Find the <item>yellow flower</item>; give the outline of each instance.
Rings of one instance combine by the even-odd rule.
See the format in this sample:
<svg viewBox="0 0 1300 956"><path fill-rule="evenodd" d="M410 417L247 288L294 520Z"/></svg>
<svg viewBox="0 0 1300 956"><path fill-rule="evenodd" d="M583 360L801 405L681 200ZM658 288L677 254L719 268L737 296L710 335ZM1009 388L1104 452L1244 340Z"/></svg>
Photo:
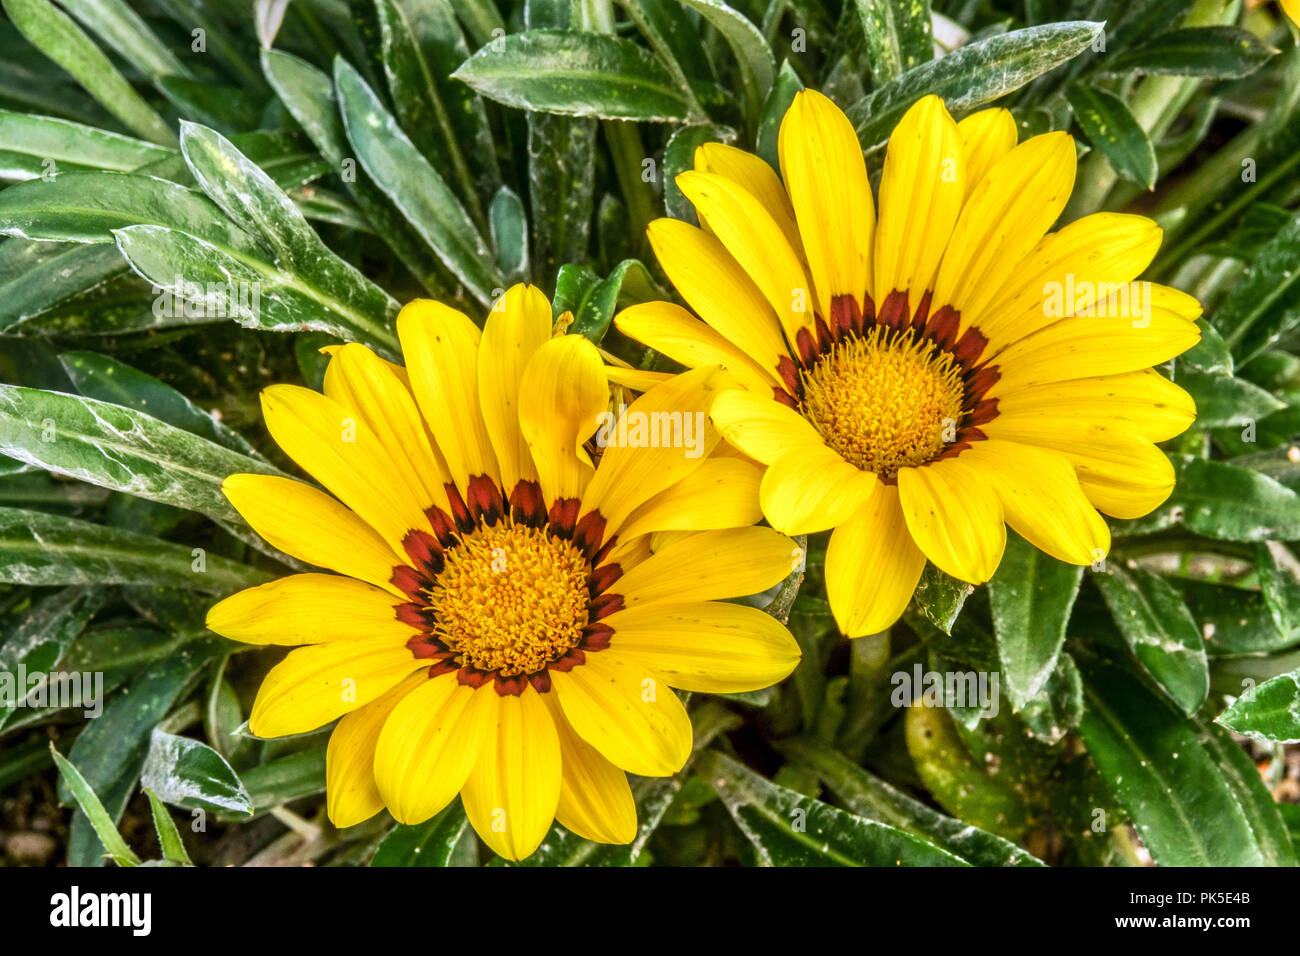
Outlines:
<svg viewBox="0 0 1300 956"><path fill-rule="evenodd" d="M938 97L926 96L908 111L891 136L880 185L879 222L860 145L849 120L824 95L806 91L797 96L779 131L781 178L761 158L717 143L699 148L694 169L676 178L705 228L662 218L648 232L663 268L700 319L668 302L633 306L616 317L619 329L691 368L723 364L744 388L721 393L711 412L729 442L767 466L760 489L763 512L772 526L791 535L833 529L826 557L827 594L840 628L851 637L881 631L897 619L912 595L927 558L943 571L970 583L986 582L1000 563L1008 524L1031 543L1062 561L1087 565L1106 554L1110 531L1098 512L1127 519L1148 513L1169 496L1174 480L1170 463L1154 443L1182 432L1196 415L1190 396L1151 369L1199 341L1197 300L1171 288L1135 281L1161 244L1161 229L1144 217L1111 213L1090 215L1048 234L1069 198L1075 177L1075 143L1061 131L1018 142L1015 121L1005 109L984 110L955 124Z"/></svg>
<svg viewBox="0 0 1300 956"><path fill-rule="evenodd" d="M279 446L331 494L294 479L233 475L222 486L233 505L267 542L301 560L337 573L299 573L231 596L210 609L208 627L246 643L300 645L271 670L260 689L249 722L254 735L271 737L308 732L339 718L327 751L328 813L338 827L358 823L385 807L403 824L426 821L460 793L471 825L497 853L518 860L535 850L554 820L592 841L629 842L636 832L636 813L625 772L660 777L681 769L693 746L690 721L673 689L733 693L765 687L789 675L800 654L786 627L755 608L719 601L768 589L789 574L796 551L788 537L756 526L758 469L743 459L710 455L721 439L704 414L727 375L719 368L701 369L652 389L632 404L627 416L679 424L692 415L703 428L693 447L608 445L594 466L585 446L606 410L610 390L598 350L582 336L551 337L551 306L537 289L517 285L491 310L482 333L465 315L432 301L416 301L402 310L397 326L407 367L390 364L359 344L345 345L331 356L322 394L292 385L271 386L262 394L266 425ZM656 532L673 532L666 547L650 547Z"/></svg>
<svg viewBox="0 0 1300 956"><path fill-rule="evenodd" d="M1300 0L1279 0L1279 5L1287 17L1298 27L1300 27Z"/></svg>

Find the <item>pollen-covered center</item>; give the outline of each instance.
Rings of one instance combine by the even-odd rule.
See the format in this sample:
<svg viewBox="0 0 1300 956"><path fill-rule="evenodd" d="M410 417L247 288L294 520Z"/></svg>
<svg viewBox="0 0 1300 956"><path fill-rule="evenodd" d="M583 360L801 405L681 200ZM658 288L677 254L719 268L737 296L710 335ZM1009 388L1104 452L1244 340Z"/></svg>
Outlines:
<svg viewBox="0 0 1300 956"><path fill-rule="evenodd" d="M446 562L427 594L438 637L456 654L457 663L506 676L535 673L577 646L588 619L588 564L577 548L538 529L510 523L478 529L446 551Z"/></svg>
<svg viewBox="0 0 1300 956"><path fill-rule="evenodd" d="M964 396L960 366L948 352L910 332L875 327L863 335L838 343L803 374L804 396L801 410L833 450L860 468L884 476L895 476L900 468L920 465L935 458L954 437L962 414Z"/></svg>

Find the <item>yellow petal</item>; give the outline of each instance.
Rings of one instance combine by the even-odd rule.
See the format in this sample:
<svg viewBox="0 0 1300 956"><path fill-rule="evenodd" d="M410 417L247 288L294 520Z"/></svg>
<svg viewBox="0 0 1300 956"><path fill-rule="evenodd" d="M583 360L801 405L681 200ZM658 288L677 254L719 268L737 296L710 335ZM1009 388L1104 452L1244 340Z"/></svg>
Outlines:
<svg viewBox="0 0 1300 956"><path fill-rule="evenodd" d="M1020 270L1022 261L1060 215L1073 189L1076 167L1076 151L1073 139L1065 132L1052 132L1027 139L996 162L972 192L953 230L934 284L934 306L950 305L976 325L995 290Z"/></svg>
<svg viewBox="0 0 1300 956"><path fill-rule="evenodd" d="M1118 375L1084 378L1021 388L999 397L996 417L981 428L991 437L998 435L1009 423L1027 420L1045 422L1063 420L1106 423L1152 441L1163 441L1182 433L1196 418L1196 405L1189 394L1152 368Z"/></svg>
<svg viewBox="0 0 1300 956"><path fill-rule="evenodd" d="M402 542L409 530L429 527L424 512L427 503L415 500L390 455L364 421L357 420L355 414L329 397L295 385L274 385L262 391L262 405L267 428L281 449L373 528L386 540L395 553L404 553Z"/></svg>
<svg viewBox="0 0 1300 956"><path fill-rule="evenodd" d="M769 213L782 231L793 250L800 252L800 236L790 198L776 173L767 162L755 154L720 143L707 143L697 147L694 158L694 169L699 172L713 174L729 179L753 196Z"/></svg>
<svg viewBox="0 0 1300 956"><path fill-rule="evenodd" d="M784 625L758 608L719 602L693 603L682 602L630 608L608 616L602 621L615 629L608 653L623 657L662 676L669 685L686 690L715 693L733 693L757 690L779 682L792 672L800 660L800 648Z"/></svg>
<svg viewBox="0 0 1300 956"><path fill-rule="evenodd" d="M875 475L846 462L832 450L821 444L792 451L770 466L764 475L760 489L760 500L764 514L773 527L789 535L812 533L831 528L847 520L868 501L879 483Z"/></svg>
<svg viewBox="0 0 1300 956"><path fill-rule="evenodd" d="M965 191L967 198L993 165L1016 146L1018 135L1015 119L1008 109L993 108L975 112L957 123L966 159L966 184Z"/></svg>
<svg viewBox="0 0 1300 956"><path fill-rule="evenodd" d="M303 482L281 477L245 474L227 476L221 488L233 506L258 534L274 547L305 562L374 584L398 596L402 593L389 583L394 567L405 563L373 528L334 498Z"/></svg>
<svg viewBox="0 0 1300 956"><path fill-rule="evenodd" d="M259 690L250 716L249 727L255 736L267 738L306 733L378 698L416 670L428 666L428 661L417 660L401 641L388 636L338 641L296 648L267 674Z"/></svg>
<svg viewBox="0 0 1300 956"><path fill-rule="evenodd" d="M644 667L605 651L586 653L586 662L567 672L551 670L551 678L566 718L576 732L610 761L627 772L645 776L668 776L682 768L692 749L692 728L684 707L665 680Z"/></svg>
<svg viewBox="0 0 1300 956"><path fill-rule="evenodd" d="M765 464L772 464L788 454L824 446L824 441L811 424L797 412L766 394L735 390L723 391L715 400L711 412L714 423L727 440L753 458Z"/></svg>
<svg viewBox="0 0 1300 956"><path fill-rule="evenodd" d="M521 431L520 387L525 368L536 351L549 340L552 326L551 304L536 286L520 284L511 288L492 307L485 322L478 355L478 383L479 403L500 471L502 486L508 494L521 478L532 479L536 474Z"/></svg>
<svg viewBox="0 0 1300 956"><path fill-rule="evenodd" d="M1002 502L1007 523L1029 543L1061 561L1079 565L1089 565L1104 557L1110 546L1109 528L1086 497L1069 462L1059 454L1014 442L992 438L975 443L961 455L962 460L973 465L993 487Z"/></svg>
<svg viewBox="0 0 1300 956"><path fill-rule="evenodd" d="M426 507L433 505L447 511L446 482L450 479L432 451L421 417L408 387L393 371L393 366L362 345L353 343L342 346L332 357L324 378L324 393L356 414L382 444L395 470L394 477L406 488L406 496Z"/></svg>
<svg viewBox="0 0 1300 956"><path fill-rule="evenodd" d="M627 435L616 422L603 439L605 450L583 498L583 512L599 510L606 520L607 533L614 533L633 510L699 468L722 437L708 421L707 413L718 391L735 385L729 374L717 367L688 371L640 396L626 411ZM638 427L645 429L639 434L632 430Z"/></svg>
<svg viewBox="0 0 1300 956"><path fill-rule="evenodd" d="M467 816L478 834L498 855L515 861L526 857L538 847L554 821L561 790L561 751L555 724L538 692L527 684L522 694L501 696L497 705L495 726L490 728L461 794Z"/></svg>
<svg viewBox="0 0 1300 956"><path fill-rule="evenodd" d="M618 579L609 589L623 596L625 607L638 607L661 602L711 601L757 594L775 585L787 577L802 561L802 553L789 538L769 528L752 527L704 532L664 548Z"/></svg>
<svg viewBox="0 0 1300 956"><path fill-rule="evenodd" d="M1162 231L1150 218L1102 211L1082 218L1043 238L1005 280L978 315L962 315L965 324L976 323L989 341L989 355L1025 336L1108 297L1110 290L1136 279L1150 263L1161 245Z"/></svg>
<svg viewBox="0 0 1300 956"><path fill-rule="evenodd" d="M752 463L740 459L713 457L678 482L653 497L630 514L619 533L621 541L631 543L639 536L658 531L701 531L752 526L762 518L758 495L762 471Z"/></svg>
<svg viewBox="0 0 1300 956"><path fill-rule="evenodd" d="M358 580L335 575L307 573L287 576L234 594L215 605L208 611L206 623L208 628L230 639L252 644L310 644L349 639L389 637L398 644L407 641L418 632L395 618L396 601L390 593Z"/></svg>
<svg viewBox="0 0 1300 956"><path fill-rule="evenodd" d="M609 383L627 388L635 392L644 392L672 378L675 373L627 368L611 365L606 365L605 370Z"/></svg>
<svg viewBox="0 0 1300 956"><path fill-rule="evenodd" d="M815 91L798 92L780 127L779 148L781 169L794 209L822 315L830 322L834 296L851 296L859 305L870 290L872 246L875 223L874 204L861 147L852 123L830 99Z"/></svg>
<svg viewBox="0 0 1300 956"><path fill-rule="evenodd" d="M624 334L651 347L687 367L696 368L703 366L721 365L734 375L745 387L770 393L779 381L775 373L767 371L736 346L678 305L667 302L649 302L630 306L615 317L615 325Z"/></svg>
<svg viewBox="0 0 1300 956"><path fill-rule="evenodd" d="M520 426L539 477L544 500L548 506L559 497L579 497L593 473L591 461L581 445L597 430L599 416L606 414L609 397L605 367L595 346L582 335L564 335L550 340L540 347L526 366L520 386Z"/></svg>
<svg viewBox="0 0 1300 956"><path fill-rule="evenodd" d="M478 355L480 332L470 319L456 310L437 302L420 299L407 304L398 316L397 329L406 361L412 389L422 413L454 480L464 494L470 476L487 475L495 480L499 478L495 457L480 408L478 382Z"/></svg>
<svg viewBox="0 0 1300 956"><path fill-rule="evenodd" d="M900 617L914 593L925 564L925 557L914 541L904 518L897 487L881 483L875 494L851 517L832 531L825 559L825 576L827 597L840 630L850 638L883 632Z"/></svg>
<svg viewBox="0 0 1300 956"><path fill-rule="evenodd" d="M554 693L548 693L542 697L551 713L560 742L562 765L561 791L556 816L561 824L579 836L596 842L618 844L630 843L637 835L637 817L635 804L625 772L615 766L581 738L568 723Z"/></svg>
<svg viewBox="0 0 1300 956"><path fill-rule="evenodd" d="M999 438L1060 452L1074 467L1084 493L1100 511L1113 517L1131 519L1147 514L1167 499L1174 486L1174 470L1168 459L1153 443L1136 435L1103 423L1065 420L1007 420L1000 423L994 433Z"/></svg>
<svg viewBox="0 0 1300 956"><path fill-rule="evenodd" d="M758 287L776 314L789 342L793 343L800 328L813 325L815 303L812 297L812 287L799 256L769 211L748 192L732 181L715 175L687 170L675 179L683 193L694 205L701 221L705 222Z"/></svg>
<svg viewBox="0 0 1300 956"><path fill-rule="evenodd" d="M394 708L377 738L374 768L376 784L390 813L402 824L419 824L439 812L455 797L467 779L482 748L494 731L498 696L490 682L475 690L458 682L455 672L430 679L403 698Z"/></svg>
<svg viewBox="0 0 1300 956"><path fill-rule="evenodd" d="M380 811L385 806L374 780L374 756L379 735L393 708L410 692L428 679L422 672L410 676L379 698L342 717L331 734L326 752L327 814L337 828L345 828L364 821Z"/></svg>
<svg viewBox="0 0 1300 956"><path fill-rule="evenodd" d="M652 222L646 232L662 268L684 299L706 324L737 346L763 368L773 370L787 350L776 314L757 286L716 238L689 224L676 219L660 219Z"/></svg>
<svg viewBox="0 0 1300 956"><path fill-rule="evenodd" d="M958 458L947 458L921 467L901 469L898 474L899 498L909 531L924 554L939 568L952 576L972 584L982 584L991 577L999 564L1005 546L1006 534L1002 504L989 482L973 467Z"/></svg>
<svg viewBox="0 0 1300 956"><path fill-rule="evenodd" d="M967 173L961 136L939 96L927 95L912 105L891 134L880 185L879 221L876 229L874 257L875 291L877 309L891 291L908 291L910 309L914 311L925 292L931 286L963 202Z"/></svg>

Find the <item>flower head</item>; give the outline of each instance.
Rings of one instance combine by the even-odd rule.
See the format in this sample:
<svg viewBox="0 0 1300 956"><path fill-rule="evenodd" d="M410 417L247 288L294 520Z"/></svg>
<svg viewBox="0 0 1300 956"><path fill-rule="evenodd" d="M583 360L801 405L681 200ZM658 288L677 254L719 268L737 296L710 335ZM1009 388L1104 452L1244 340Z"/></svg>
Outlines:
<svg viewBox="0 0 1300 956"><path fill-rule="evenodd" d="M991 578L1004 550L1007 525L1045 552L1072 564L1093 564L1109 549L1109 529L1099 513L1130 519L1150 512L1172 492L1174 470L1154 443L1184 431L1196 413L1189 395L1151 369L1199 341L1197 300L1171 288L1135 281L1159 249L1161 229L1144 217L1106 212L1087 216L1049 233L1073 191L1076 147L1063 131L1038 135L1018 144L1015 121L1005 109L984 110L955 123L938 97L926 96L909 109L890 138L879 189L879 220L860 143L849 120L829 99L811 90L797 95L779 130L780 176L760 158L728 146L705 144L677 183L694 205L703 229L675 219L652 222L649 236L665 272L700 318L669 302L632 306L615 318L620 330L692 368L723 364L743 387L722 393L712 407L713 420L731 443L766 466L760 493L763 512L774 527L792 535L833 529L826 557L827 593L840 628L853 637L885 629L901 614L928 559L945 572L976 585Z"/></svg>
<svg viewBox="0 0 1300 956"><path fill-rule="evenodd" d="M249 719L252 732L264 738L306 732L338 719L327 752L328 812L337 826L356 824L386 807L403 824L426 821L460 793L470 822L494 851L516 860L535 850L554 820L593 841L628 842L637 828L626 772L662 777L681 769L692 748L691 722L672 688L730 693L766 687L790 673L800 654L785 626L757 609L719 600L757 593L787 577L798 554L789 538L755 526L758 469L740 458L708 455L721 438L707 423L695 449L670 442L587 449L609 402L609 385L597 348L580 336L551 337L551 306L537 289L519 285L506 293L479 330L465 315L431 301L412 302L397 319L406 367L392 365L356 343L333 351L321 394L297 386L274 385L262 395L266 424L280 447L327 490L281 476L234 475L222 486L234 506L269 543L301 560L336 573L298 573L231 596L210 609L209 628L248 643L298 645L266 676ZM654 387L626 413L672 422L705 412L728 375L714 366Z"/></svg>

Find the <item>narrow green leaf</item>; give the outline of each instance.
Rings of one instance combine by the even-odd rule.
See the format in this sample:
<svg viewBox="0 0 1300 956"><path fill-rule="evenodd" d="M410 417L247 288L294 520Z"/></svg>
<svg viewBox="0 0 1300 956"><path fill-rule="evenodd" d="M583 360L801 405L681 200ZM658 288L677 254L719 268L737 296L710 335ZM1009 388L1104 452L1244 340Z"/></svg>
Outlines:
<svg viewBox="0 0 1300 956"><path fill-rule="evenodd" d="M722 0L679 0L683 5L695 11L724 37L742 71L742 83L745 89L752 90L758 103L762 103L769 94L776 77L776 63L775 58L762 33L748 18Z"/></svg>
<svg viewBox="0 0 1300 956"><path fill-rule="evenodd" d="M86 814L100 839L118 866L132 867L141 865L141 861L125 842L112 819L95 793L75 766L56 750L52 741L49 746L51 754L58 768L61 779L82 811Z"/></svg>
<svg viewBox="0 0 1300 956"><path fill-rule="evenodd" d="M146 788L145 792L150 804L151 814L165 863L181 866L193 866L178 830L167 807L152 790Z"/></svg>
<svg viewBox="0 0 1300 956"><path fill-rule="evenodd" d="M563 117L540 113L529 113L526 118L527 130L529 193L536 267L539 275L551 275L568 263L586 259L594 204L596 139L597 122L591 119ZM554 162L556 156L565 156L564 163Z"/></svg>
<svg viewBox="0 0 1300 956"><path fill-rule="evenodd" d="M371 867L443 867L461 865L456 861L464 855L466 845L472 846L474 841L465 812L459 801L455 802L424 824L412 826L397 826L381 841L370 863Z"/></svg>
<svg viewBox="0 0 1300 956"><path fill-rule="evenodd" d="M1074 114L1089 142L1104 155L1118 173L1149 190L1153 188L1158 175L1158 170L1155 150L1147 134L1122 99L1109 91L1079 83L1068 87L1066 97Z"/></svg>
<svg viewBox="0 0 1300 956"><path fill-rule="evenodd" d="M198 591L223 593L263 583L271 576L262 571L185 546L130 532L47 513L0 507L0 581L38 585L161 584L189 587Z"/></svg>
<svg viewBox="0 0 1300 956"><path fill-rule="evenodd" d="M1300 324L1300 214L1296 214L1260 251L1257 257L1212 316L1213 325L1220 332L1231 349L1238 367L1243 366L1275 343L1278 338Z"/></svg>
<svg viewBox="0 0 1300 956"><path fill-rule="evenodd" d="M222 518L238 520L237 514L220 492L221 482L232 473L279 474L272 466L130 408L98 400L16 386L0 385L0 453L103 487Z"/></svg>
<svg viewBox="0 0 1300 956"><path fill-rule="evenodd" d="M498 38L475 53L452 75L491 99L520 109L576 116L660 122L684 121L692 115L685 91L650 53L632 41L602 34L571 31L537 30Z"/></svg>
<svg viewBox="0 0 1300 956"><path fill-rule="evenodd" d="M23 334L27 323L122 274L127 266L114 246L24 241L19 239L9 239L0 244L0 334Z"/></svg>
<svg viewBox="0 0 1300 956"><path fill-rule="evenodd" d="M963 866L969 864L944 849L894 827L847 813L775 784L728 757L711 750L700 755L696 765L722 799L732 817L752 844L761 865L882 866Z"/></svg>
<svg viewBox="0 0 1300 956"><path fill-rule="evenodd" d="M1182 456L1172 456L1176 481L1173 495L1160 509L1160 514L1171 514L1176 520L1195 533L1219 540L1246 542L1300 539L1300 496L1271 477L1232 463Z"/></svg>
<svg viewBox="0 0 1300 956"><path fill-rule="evenodd" d="M965 602L974 589L971 585L952 577L928 562L919 580L913 599L916 605L927 619L946 634L950 634Z"/></svg>
<svg viewBox="0 0 1300 956"><path fill-rule="evenodd" d="M16 621L0 642L0 675L17 675L21 669L31 676L46 675L35 688L29 683L14 687L15 693L5 695L0 711L0 728L12 719L17 708L24 706L35 690L38 694L51 690L50 676L89 621L105 602L108 595L100 588L71 587L43 597Z"/></svg>
<svg viewBox="0 0 1300 956"><path fill-rule="evenodd" d="M989 588L993 624L1006 693L1018 711L1039 693L1053 673L1065 636L1066 628L1082 577L1082 568L1057 561L1013 534L1009 534L1005 553Z"/></svg>
<svg viewBox="0 0 1300 956"><path fill-rule="evenodd" d="M57 172L66 164L72 168L94 168L126 172L175 154L172 150L145 141L58 118L0 110L0 157L12 154L30 157L38 173ZM12 175L4 166L4 161L0 158L0 174Z"/></svg>
<svg viewBox="0 0 1300 956"><path fill-rule="evenodd" d="M1126 569L1113 564L1105 573L1096 575L1095 579L1119 631L1144 668L1186 714L1193 715L1205 700L1209 687L1208 661L1201 632L1178 592L1159 576L1141 568Z"/></svg>
<svg viewBox="0 0 1300 956"><path fill-rule="evenodd" d="M703 144L711 142L728 143L736 137L733 131L708 125L681 126L672 133L665 147L663 162L664 207L669 216L695 224L699 223L693 207L676 184L676 175L694 168L695 151Z"/></svg>
<svg viewBox="0 0 1300 956"><path fill-rule="evenodd" d="M1067 21L1018 30L973 42L940 59L921 64L873 92L847 110L865 149L882 145L906 110L925 94L942 96L951 112L960 113L974 109L1015 90L1086 50L1101 32L1104 24L1086 21Z"/></svg>
<svg viewBox="0 0 1300 956"><path fill-rule="evenodd" d="M326 787L325 766L326 746L319 745L281 757L242 772L240 778L252 802L254 814L259 816L274 808L301 797L323 793ZM228 822L242 822L248 819L242 813L218 812L218 819Z"/></svg>
<svg viewBox="0 0 1300 956"><path fill-rule="evenodd" d="M1177 377L1177 384L1189 393L1195 402L1197 428L1241 427L1265 417L1287 406L1269 392L1246 380L1223 374L1211 374L1190 368L1180 371Z"/></svg>
<svg viewBox="0 0 1300 956"><path fill-rule="evenodd" d="M518 195L507 187L503 186L492 201L489 212L492 242L496 252L497 265L504 275L506 284L510 284L527 279L529 274L528 224L523 204Z"/></svg>
<svg viewBox="0 0 1300 956"><path fill-rule="evenodd" d="M1218 723L1235 732L1260 740L1276 742L1300 742L1300 669L1271 679L1244 694L1217 718Z"/></svg>
<svg viewBox="0 0 1300 956"><path fill-rule="evenodd" d="M362 166L449 270L453 272L482 304L489 305L504 282L487 244L448 186L417 150L360 75L341 58L335 62L335 82L347 135Z"/></svg>
<svg viewBox="0 0 1300 956"><path fill-rule="evenodd" d="M865 59L871 71L873 83L878 87L894 80L907 71L933 58L933 45L930 0L855 0L865 42Z"/></svg>
<svg viewBox="0 0 1300 956"><path fill-rule="evenodd" d="M1137 73L1212 77L1226 79L1242 78L1255 72L1278 52L1246 30L1229 26L1209 26L1173 30L1159 34L1141 45L1100 61L1105 72L1125 76Z"/></svg>
<svg viewBox="0 0 1300 956"><path fill-rule="evenodd" d="M796 94L805 87L789 61L784 61L764 104L756 133L756 152L775 170L779 170L778 140L781 123Z"/></svg>
<svg viewBox="0 0 1300 956"><path fill-rule="evenodd" d="M64 9L97 35L126 62L141 70L154 80L167 76L187 76L189 72L137 13L123 0L60 0Z"/></svg>
<svg viewBox="0 0 1300 956"><path fill-rule="evenodd" d="M175 146L176 138L164 121L136 92L108 58L70 17L48 0L0 0L2 6L15 26L30 43L74 76L84 89L128 128L149 141L166 146Z"/></svg>

